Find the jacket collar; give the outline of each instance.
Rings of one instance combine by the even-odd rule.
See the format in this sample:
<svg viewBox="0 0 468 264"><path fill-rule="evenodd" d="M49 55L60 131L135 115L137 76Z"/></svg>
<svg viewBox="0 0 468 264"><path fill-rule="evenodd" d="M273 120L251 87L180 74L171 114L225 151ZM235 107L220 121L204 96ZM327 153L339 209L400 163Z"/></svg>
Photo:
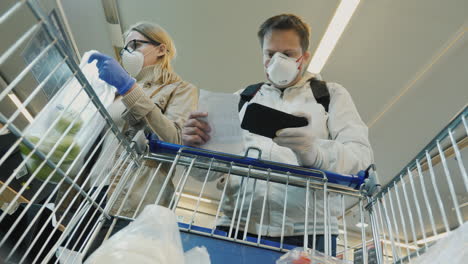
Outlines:
<svg viewBox="0 0 468 264"><path fill-rule="evenodd" d="M143 68L140 72L135 78L137 81L138 82L154 82L154 75L155 65L151 65Z"/></svg>

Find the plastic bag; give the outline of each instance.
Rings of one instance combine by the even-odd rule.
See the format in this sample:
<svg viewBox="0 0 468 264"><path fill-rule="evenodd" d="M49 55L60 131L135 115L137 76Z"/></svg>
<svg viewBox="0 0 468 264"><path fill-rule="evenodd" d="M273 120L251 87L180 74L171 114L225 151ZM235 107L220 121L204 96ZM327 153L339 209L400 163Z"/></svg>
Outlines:
<svg viewBox="0 0 468 264"><path fill-rule="evenodd" d="M76 252L63 247L59 247L56 252L56 256L58 259L58 263L63 264L72 261L77 264L81 264L82 262L83 257L81 253Z"/></svg>
<svg viewBox="0 0 468 264"><path fill-rule="evenodd" d="M76 96L81 86L77 79L73 78L53 97L29 126L25 129L24 133L27 138L35 144L42 138L57 118L59 119L42 143L38 147L44 154L48 155L58 141L58 145L51 155L50 160L55 163L59 162L67 151L71 149L64 159L60 167L64 171L68 170L71 165L77 158L79 159L69 175L72 177L77 173L83 163L86 154L93 144L86 144L95 141L101 131L105 125L105 119L96 111L98 111L84 90ZM96 60L92 63L87 63L89 56L98 51L88 51L83 55L80 66L81 70L97 95L99 99L106 108L110 106L114 100L115 96L115 88L100 79L98 70L96 66ZM33 154L27 162L27 167L32 174L43 161L37 156ZM53 170L45 164L36 175L36 179L45 180ZM24 158L31 152L25 145L21 144L20 150ZM51 177L51 182L58 182L61 178L57 173ZM80 152L85 153L78 157ZM66 133L66 134L61 140L60 138Z"/></svg>
<svg viewBox="0 0 468 264"><path fill-rule="evenodd" d="M315 251L312 250L304 251L305 248L299 247L288 252L279 258L276 262L276 264L350 264L353 262L341 260L331 256L326 255L323 253L315 250Z"/></svg>
<svg viewBox="0 0 468 264"><path fill-rule="evenodd" d="M458 264L467 263L468 255L468 222L465 222L464 224L453 231L446 237L437 241L434 246L430 246L426 252L420 256L411 259L411 263L420 264L429 263L438 264L447 263Z"/></svg>
<svg viewBox="0 0 468 264"><path fill-rule="evenodd" d="M98 264L115 263L139 263L143 264L167 263L210 264L209 256L205 248L195 248L187 252L189 258L194 258L189 263L185 261L181 240L175 214L167 208L156 205L147 205L141 214L131 223L126 227L105 241L90 257L85 263L88 264L100 263Z"/></svg>
<svg viewBox="0 0 468 264"><path fill-rule="evenodd" d="M210 264L210 258L207 249L204 247L195 247L190 250L186 252L185 252L184 256L185 260L185 264Z"/></svg>

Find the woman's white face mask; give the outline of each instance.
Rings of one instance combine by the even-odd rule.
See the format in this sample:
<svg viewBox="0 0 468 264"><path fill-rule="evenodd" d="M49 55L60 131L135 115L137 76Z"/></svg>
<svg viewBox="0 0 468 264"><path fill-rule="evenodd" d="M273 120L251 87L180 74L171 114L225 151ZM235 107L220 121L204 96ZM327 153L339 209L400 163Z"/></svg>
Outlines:
<svg viewBox="0 0 468 264"><path fill-rule="evenodd" d="M151 51L150 51L145 54L144 54L137 50L135 50L131 53L126 50L124 50L121 57L122 57L122 65L125 70L133 77L135 77L139 74L143 67L144 63L145 56L155 51L157 49L151 49Z"/></svg>
<svg viewBox="0 0 468 264"><path fill-rule="evenodd" d="M302 56L298 58L291 58L279 52L276 52L271 59L267 67L267 75L269 80L276 86L283 87L287 86L293 82L296 78L300 71L302 60Z"/></svg>
<svg viewBox="0 0 468 264"><path fill-rule="evenodd" d="M144 56L140 51L136 51L136 50L131 53L125 50L122 54L122 65L125 70L133 77L136 77L143 67L144 61Z"/></svg>

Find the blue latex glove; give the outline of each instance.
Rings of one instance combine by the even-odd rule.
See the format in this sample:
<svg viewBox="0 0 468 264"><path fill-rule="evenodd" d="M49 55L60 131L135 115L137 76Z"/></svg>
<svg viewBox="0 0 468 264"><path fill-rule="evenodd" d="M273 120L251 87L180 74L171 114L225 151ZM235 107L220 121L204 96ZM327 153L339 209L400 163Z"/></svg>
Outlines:
<svg viewBox="0 0 468 264"><path fill-rule="evenodd" d="M90 56L88 63L90 63L97 59L97 67L99 71L99 78L111 85L117 88L117 90L120 95L124 95L134 84L137 81L127 73L117 61L113 58L104 54L100 53L95 53Z"/></svg>

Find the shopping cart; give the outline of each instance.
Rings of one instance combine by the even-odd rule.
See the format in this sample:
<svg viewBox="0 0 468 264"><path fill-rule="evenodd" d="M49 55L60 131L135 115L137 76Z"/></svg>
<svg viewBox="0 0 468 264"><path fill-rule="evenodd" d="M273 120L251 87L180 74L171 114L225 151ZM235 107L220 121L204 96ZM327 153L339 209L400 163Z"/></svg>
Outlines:
<svg viewBox="0 0 468 264"><path fill-rule="evenodd" d="M176 145L154 140L150 140L150 147L152 154L147 158L172 163L171 170L175 165L184 167L184 172L177 182L174 193L183 193L188 178L193 170L201 170L203 175L200 179L203 183L197 194L196 204L188 223L180 225L185 242L192 246L200 239L199 245L212 245L216 255L211 256L216 260L227 262L231 261L238 263L239 253L244 251L235 250L241 245L233 244L229 246L222 246L220 241L212 242L207 241L203 236L244 244L245 255L241 253L241 258L250 261L244 263L252 263L260 261L274 261L286 250L294 249L294 246L283 243L288 199L288 188L297 187L305 189L304 196L305 207L304 222L317 217L317 212L308 210L310 201L317 202L318 190L322 190L323 199L321 199L326 212L328 207L330 193L339 194L342 203L341 212L345 212L343 204L347 196L361 198L360 186L369 178L369 173L363 171L358 175L342 175L321 170L315 170L267 161L247 156L251 149L247 150L246 156L237 156L233 155ZM284 209L282 218L281 237L279 242L263 240L261 233L254 237L247 234L252 207L252 202L256 194L255 187L259 181L270 183L277 183L285 185L285 194L283 204ZM235 197L236 201L236 206L229 229L229 233L237 231L242 221L243 231L242 239L222 231L216 230L214 225L208 228L193 225L210 175L217 172L227 175L223 186L215 216L214 223L216 223L221 213L230 177L241 177L241 185ZM325 253L331 253L331 231L325 227ZM265 205L267 201L268 186L264 194L260 193L263 199L259 231L262 230L263 219L265 214ZM311 235L315 236L315 224L305 225L304 237ZM174 198L168 207L177 211L177 207L180 197ZM250 202L244 200L251 187L254 195L250 196ZM324 215L325 223L331 217L329 213ZM246 211L242 209L243 204L249 205ZM168 177L162 188L166 185L170 178ZM315 244L311 243L310 247L315 249ZM261 248L269 249L268 251L258 250ZM308 242L305 238L304 243L306 247ZM261 156L261 150L257 150ZM244 216L247 220L241 220ZM227 248L226 252L220 252ZM313 195L316 199L311 199Z"/></svg>
<svg viewBox="0 0 468 264"><path fill-rule="evenodd" d="M19 19L30 18L30 26L8 39L9 46L0 50L0 69L10 74L0 92L0 101L4 104L15 94L24 95L15 112L0 112L0 135L9 130L9 144L0 158L1 177L0 252L1 260L7 263L80 263L81 259L114 232L120 224L133 221L144 205L140 202L133 216L111 214L116 198L124 188L131 188L149 161L159 165L147 181L147 187L151 185L164 165L168 168L167 175L155 200L159 204L166 188L172 184L175 190L169 200L168 207L181 217L179 224L184 250L202 245L207 247L213 263L272 263L286 252L295 247L284 243L287 216L288 192L284 195L281 235L277 241L270 241L261 234L249 234L247 230L251 222L253 195L246 199L246 193L260 183L283 185L285 189L298 188L304 192L304 248L315 249L316 243L309 244L307 237L312 235L314 243L318 234L315 225L317 217L324 218L324 253L332 254L332 235L338 235L337 256L344 260L352 260L356 263L401 263L411 261L430 248L436 238L449 234L468 219L467 210L458 201L468 192L468 181L461 153L467 142L467 108L463 109L392 181L380 189L374 167L355 175L342 175L331 172L271 162L261 159L261 150L249 149L245 157L170 144L149 136L149 147L145 153L136 152L135 142L131 142L119 131L77 64L76 57L60 28L60 18L52 20L47 9L38 5L35 1L19 1L10 6L1 6L0 27L5 27ZM24 133L27 127L23 118L31 112L31 123L54 95L47 87L64 67L69 73L60 87L76 79L81 86L70 98L84 92L90 100L88 106L94 107L96 114L104 118L106 125L98 140L86 143L91 146L88 152L80 151L69 168L62 166L72 147L68 148L62 159L53 161L51 156L58 143L48 152L41 151L42 140L33 143ZM228 232L216 229L217 220L224 216L224 203L227 198L227 183L236 177L241 182ZM41 38L37 53L25 63L22 53L40 34ZM224 182L218 192L212 193L213 185L208 179L214 174L223 175ZM106 153L105 170L92 165L99 152ZM265 220L267 196L263 195L259 223L261 231ZM26 163L35 156L41 161L36 170L27 169ZM325 212L321 217L315 210L309 211L309 203L320 203ZM331 217L338 219L339 234L331 234ZM52 169L46 178L37 179L37 175L44 166ZM60 118L60 114L41 138L47 138ZM19 145L25 145L30 151L27 155L19 154ZM330 206L338 207L339 215L331 216ZM79 118L79 114L65 130L70 131ZM19 61L24 63L24 67L8 68ZM106 186L116 183L116 191L112 192ZM35 75L37 68L44 70L39 78ZM112 175L122 175L118 184ZM44 60L55 62L45 67ZM110 222L102 240L101 233ZM35 85L31 75L35 76L39 84ZM196 173L199 177L198 184L193 179ZM142 202L147 193L147 189L142 196ZM98 177L87 177L92 174Z"/></svg>

